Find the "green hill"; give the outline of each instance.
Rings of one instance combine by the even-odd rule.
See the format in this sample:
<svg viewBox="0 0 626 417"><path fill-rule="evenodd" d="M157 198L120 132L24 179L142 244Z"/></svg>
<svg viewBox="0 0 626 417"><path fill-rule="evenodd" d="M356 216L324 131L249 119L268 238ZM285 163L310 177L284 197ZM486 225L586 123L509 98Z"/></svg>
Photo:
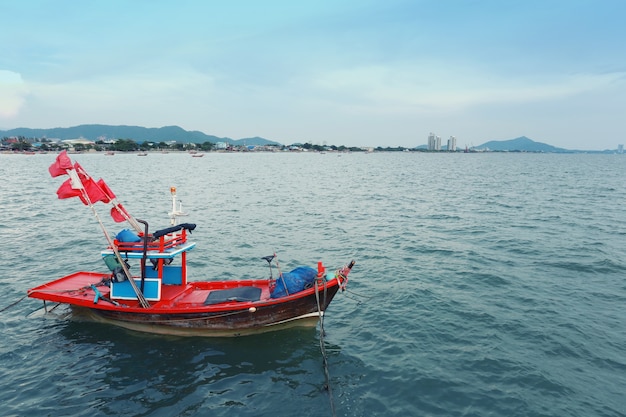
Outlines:
<svg viewBox="0 0 626 417"><path fill-rule="evenodd" d="M100 140L131 139L137 143L150 142L161 142L174 141L182 143L226 142L235 145L279 145L278 143L260 137L244 138L236 140L226 137L220 137L209 135L199 131L187 131L178 126L168 126L157 128L149 128L137 126L88 124L65 128L36 129L22 128L0 131L0 137L22 136L28 138L44 138L61 140L83 138L95 141Z"/></svg>
<svg viewBox="0 0 626 417"><path fill-rule="evenodd" d="M500 141L490 141L474 148L477 150L506 151L537 152L563 153L572 152L565 149L556 147L543 143L534 141L524 136L513 139Z"/></svg>

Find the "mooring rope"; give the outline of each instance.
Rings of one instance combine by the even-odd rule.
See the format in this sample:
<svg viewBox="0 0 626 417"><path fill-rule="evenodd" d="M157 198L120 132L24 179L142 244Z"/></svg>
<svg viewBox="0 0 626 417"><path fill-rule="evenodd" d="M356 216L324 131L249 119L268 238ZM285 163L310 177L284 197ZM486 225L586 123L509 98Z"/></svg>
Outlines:
<svg viewBox="0 0 626 417"><path fill-rule="evenodd" d="M357 302L357 305L360 305L374 298L373 296L367 296L357 293L354 292L350 290L346 289L345 292L351 295L343 295L347 298L353 300Z"/></svg>
<svg viewBox="0 0 626 417"><path fill-rule="evenodd" d="M323 361L324 370L326 382L325 387L328 392L332 416L336 417L336 413L332 391L331 387L329 370L328 365L328 360L325 348L325 344L324 337L325 333L324 326L324 315L320 305L319 288L319 284L317 279L315 282L315 291L317 304L320 323L320 350L322 355ZM324 304L326 304L326 284L324 281Z"/></svg>
<svg viewBox="0 0 626 417"><path fill-rule="evenodd" d="M5 311L13 307L22 301L28 296L26 295L25 295L17 301L4 308L0 310L0 313Z"/></svg>

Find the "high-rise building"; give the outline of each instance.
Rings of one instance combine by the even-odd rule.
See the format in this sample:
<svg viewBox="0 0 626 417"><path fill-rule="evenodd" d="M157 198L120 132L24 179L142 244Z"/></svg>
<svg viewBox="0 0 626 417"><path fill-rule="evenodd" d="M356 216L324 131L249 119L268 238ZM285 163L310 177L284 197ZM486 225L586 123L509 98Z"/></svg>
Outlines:
<svg viewBox="0 0 626 417"><path fill-rule="evenodd" d="M435 134L431 132L430 131L428 138L428 139L427 149L430 151L434 150L435 144Z"/></svg>
<svg viewBox="0 0 626 417"><path fill-rule="evenodd" d="M618 150L616 151L620 154L623 154L624 152L624 146L623 144L619 144L618 146Z"/></svg>
<svg viewBox="0 0 626 417"><path fill-rule="evenodd" d="M454 136L450 136L447 143L447 150L451 152L455 152L456 150L456 137Z"/></svg>
<svg viewBox="0 0 626 417"><path fill-rule="evenodd" d="M428 150L433 151L440 151L441 149L441 136L437 136L433 133L431 131L428 137Z"/></svg>

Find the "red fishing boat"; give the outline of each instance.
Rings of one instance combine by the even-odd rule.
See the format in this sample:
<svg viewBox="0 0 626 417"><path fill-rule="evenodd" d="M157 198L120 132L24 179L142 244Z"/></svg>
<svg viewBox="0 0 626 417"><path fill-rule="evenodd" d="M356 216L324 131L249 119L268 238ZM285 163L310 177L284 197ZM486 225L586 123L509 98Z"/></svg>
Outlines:
<svg viewBox="0 0 626 417"><path fill-rule="evenodd" d="M108 243L101 255L108 269L103 272L77 272L28 290L27 296L43 300L46 311L53 309L46 302L69 305L74 315L139 331L180 336L238 336L271 331L294 326L315 326L339 290L344 290L354 261L329 273L320 261L316 268L301 266L289 272L281 272L275 254L261 258L268 262L270 277L263 279L194 281L187 277L187 254L197 245L188 238L197 225L189 223L178 224L178 217L183 215L181 205L177 200L175 187L171 189L172 210L169 214L171 226L151 233L147 222L132 217L103 180L94 181L78 163L73 163L63 151L49 169L53 177L64 175L70 176L57 191L59 198L79 197L84 204L90 207L101 226ZM130 226L113 237L107 232L96 210L97 202L113 205L110 212L116 222L126 221ZM131 269L140 271L132 275Z"/></svg>

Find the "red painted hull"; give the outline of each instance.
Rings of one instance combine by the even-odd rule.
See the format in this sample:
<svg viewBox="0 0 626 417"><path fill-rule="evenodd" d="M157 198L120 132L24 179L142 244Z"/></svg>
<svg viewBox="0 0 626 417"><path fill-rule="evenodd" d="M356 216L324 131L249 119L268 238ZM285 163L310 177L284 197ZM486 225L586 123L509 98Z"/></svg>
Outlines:
<svg viewBox="0 0 626 417"><path fill-rule="evenodd" d="M322 282L319 286L307 289L291 295L274 299L270 298L269 280L191 282L184 286L163 286L162 297L148 308L141 307L136 300L118 300L117 306L108 298L110 294L107 286L101 284L108 276L93 272L79 272L27 291L29 297L71 305L77 316L134 330L153 333L186 336L238 336L266 332L296 326L315 326L339 289L343 278L336 277ZM254 287L262 289L259 301L228 301L210 305L203 304L210 292L241 287ZM96 293L90 285L96 285L101 296L96 302Z"/></svg>

